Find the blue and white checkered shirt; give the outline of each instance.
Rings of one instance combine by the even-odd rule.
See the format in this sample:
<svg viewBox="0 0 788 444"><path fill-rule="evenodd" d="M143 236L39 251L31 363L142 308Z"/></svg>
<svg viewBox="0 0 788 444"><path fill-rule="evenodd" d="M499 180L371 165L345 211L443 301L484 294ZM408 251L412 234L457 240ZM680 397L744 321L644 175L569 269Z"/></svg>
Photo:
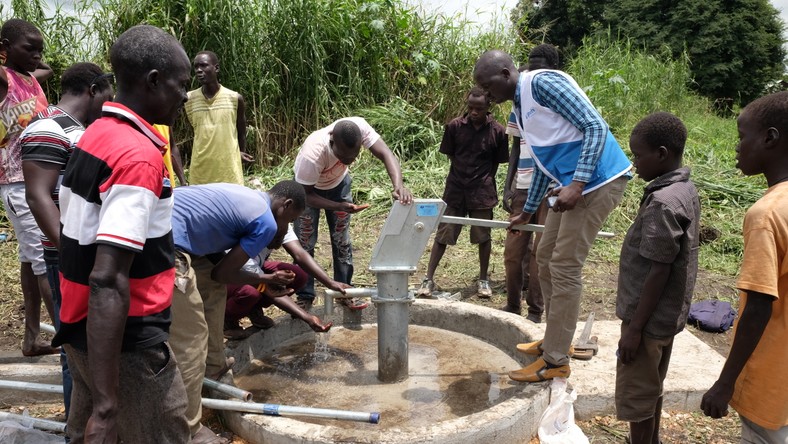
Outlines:
<svg viewBox="0 0 788 444"><path fill-rule="evenodd" d="M603 150L608 130L608 125L597 111L585 98L578 94L574 86L565 78L559 74L551 72L544 72L534 76L532 83L532 94L535 101L540 105L550 109L562 116L584 134L580 157L573 177L574 181L586 183L590 181ZM531 214L535 213L552 180L539 169L535 167L527 201L522 211Z"/></svg>

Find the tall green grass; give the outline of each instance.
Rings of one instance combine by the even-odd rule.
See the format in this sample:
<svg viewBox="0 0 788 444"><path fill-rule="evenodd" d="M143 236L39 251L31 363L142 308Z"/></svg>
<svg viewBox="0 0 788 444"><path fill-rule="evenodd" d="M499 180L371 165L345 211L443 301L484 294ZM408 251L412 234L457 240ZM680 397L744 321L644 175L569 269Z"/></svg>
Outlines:
<svg viewBox="0 0 788 444"><path fill-rule="evenodd" d="M628 153L629 134L636 123L648 114L658 111L669 111L682 119L688 129L688 140L685 148L684 163L692 169L692 178L699 190L702 209L702 227L717 229L721 235L718 239L702 246L700 257L703 268L730 275L736 275L742 252L741 227L744 211L760 197L766 185L762 177L744 177L735 168L736 124L734 119L718 117L712 110L710 102L687 89L692 80L686 58L674 62L666 51L662 56L651 55L627 42L603 40L587 40L567 68L608 122L614 134L624 150ZM637 178L630 183L621 206L608 218L607 226L614 231L623 234L634 219L645 183ZM619 244L615 242L601 242L595 253L610 259L617 259Z"/></svg>
<svg viewBox="0 0 788 444"><path fill-rule="evenodd" d="M570 61L567 70L587 92L593 103L601 110L625 152L629 152L628 146L629 134L636 123L652 111L669 111L679 116L688 128L688 138L684 158L685 164L692 168L692 178L698 187L702 206L701 226L719 231L719 238L701 246L701 268L733 277L737 273L742 251L741 226L745 210L757 200L765 188L763 178L744 178L734 167L734 148L737 142L735 119L718 117L711 109L709 102L685 88L690 80L685 61L675 61L650 55L628 44L597 41L586 43L576 58ZM417 150L402 166L407 186L419 197L441 197L449 163L445 156L438 153L440 130L435 121L396 100L373 110L380 134L388 141L397 139L398 130L406 129L421 144L432 144L425 149ZM389 209L390 184L382 164L368 154L363 154L352 168L354 179L354 197L357 201L372 203L372 208L356 216L361 224L372 224L384 217ZM614 240L599 240L592 251L591 260L617 262L623 237L636 215L645 182L636 177L630 183L621 204L609 217L604 228L619 234ZM286 159L280 165L261 173L263 180L271 184L282 178L292 177L292 160ZM495 211L496 218L504 219L507 215L499 207ZM497 111L500 115L509 111L509 105L504 103ZM499 168L498 183L502 183L504 170Z"/></svg>
<svg viewBox="0 0 788 444"><path fill-rule="evenodd" d="M472 86L471 70L476 57L488 47L509 49L514 45L502 20L487 31L481 32L459 17L448 19L418 12L403 1L387 0L75 0L75 7L83 12L80 16L45 18L28 5L38 5L39 0L26 1L14 0L14 12L53 32L45 39L49 55L63 61L56 64L56 75L71 62L88 59L106 62L111 43L129 27L143 23L159 26L177 36L190 56L201 50L213 50L220 58L220 82L245 96L249 123L248 146L256 155L258 166L269 165L284 156L291 155L308 133L338 118L361 109L373 110L397 96L414 109L421 110L440 123L460 112L465 92ZM89 54L68 50L60 42L88 42ZM176 135L189 149L190 132L187 124L181 122Z"/></svg>

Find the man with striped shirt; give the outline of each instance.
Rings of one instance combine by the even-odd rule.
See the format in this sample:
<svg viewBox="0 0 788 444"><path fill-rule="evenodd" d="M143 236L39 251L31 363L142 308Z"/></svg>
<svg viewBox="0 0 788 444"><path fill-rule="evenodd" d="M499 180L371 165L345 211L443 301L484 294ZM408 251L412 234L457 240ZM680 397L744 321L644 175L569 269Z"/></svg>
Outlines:
<svg viewBox="0 0 788 444"><path fill-rule="evenodd" d="M153 26L141 25L129 29L120 36L110 49L110 60L117 77L117 101L104 103L102 116L85 131L69 159L60 191L61 217L61 326L52 344L65 346L74 384L67 430L72 442L185 443L191 439L185 417L186 392L172 352L167 342L171 318L172 291L174 284L174 251L171 221L173 201L169 175L162 159L165 140L150 124L155 123L172 125L187 98L186 87L190 80L189 59L174 37Z"/></svg>
<svg viewBox="0 0 788 444"><path fill-rule="evenodd" d="M25 180L26 199L31 211L42 233L41 239L48 280L51 288L55 310L55 327L59 329L59 313L61 302L59 283L59 241L60 233L59 188L65 168L74 146L84 132L86 127L100 116L102 104L113 97L114 91L110 81L112 74L105 74L100 67L92 63L77 63L68 68L61 77L61 100L36 116L20 137L22 166ZM63 378L65 413L68 418L72 383L65 356L61 352L61 364L63 368Z"/></svg>
<svg viewBox="0 0 788 444"><path fill-rule="evenodd" d="M518 346L522 352L540 356L533 364L508 374L514 380L530 382L570 376L569 353L576 326L582 292L582 268L595 237L608 215L622 198L630 173L631 165L610 131L607 124L578 85L568 74L556 70L539 69L518 73L510 55L498 50L484 52L476 63L473 75L477 84L488 91L493 101L502 102L512 99L518 126L536 166L526 202L521 214L510 219L510 226L527 223L536 211L552 182L558 185L549 193L553 211L548 214L537 254L537 260L547 319L544 340Z"/></svg>

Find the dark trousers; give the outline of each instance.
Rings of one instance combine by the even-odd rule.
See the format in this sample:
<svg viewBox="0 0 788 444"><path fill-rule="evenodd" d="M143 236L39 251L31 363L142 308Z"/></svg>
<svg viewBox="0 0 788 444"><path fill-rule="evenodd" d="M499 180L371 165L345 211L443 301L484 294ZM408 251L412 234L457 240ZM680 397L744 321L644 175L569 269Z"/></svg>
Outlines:
<svg viewBox="0 0 788 444"><path fill-rule="evenodd" d="M186 392L172 351L167 343L163 342L144 349L121 353L119 383L119 400L117 422L119 442L140 444L183 444L188 442L190 438L189 428L185 416L187 401ZM67 424L67 432L72 444L83 444L86 425L93 409L92 386L87 352L76 349L66 343L67 355L74 385L70 414Z"/></svg>
<svg viewBox="0 0 788 444"><path fill-rule="evenodd" d="M518 233L508 232L505 240L504 259L507 295L507 306L516 309L521 309L522 290L527 286L526 301L528 313L541 317L544 311L544 303L538 276L537 265L535 257L538 244L541 236L529 231L524 231ZM512 204L512 211L511 216L516 216L520 214L527 199L528 190L516 189ZM543 224L548 210L544 201L528 223ZM532 237L534 242L532 247Z"/></svg>
<svg viewBox="0 0 788 444"><path fill-rule="evenodd" d="M331 239L334 281L351 284L354 269L353 264L352 247L349 230L351 217L351 213L327 210L324 209ZM318 237L320 209L307 206L304 212L294 223L294 230L303 248L314 257L314 250ZM340 184L330 190L315 190L316 194L322 197L335 202L352 202L351 189L352 180L348 174ZM315 299L314 282L314 277L309 276L306 286L298 292L298 299Z"/></svg>
<svg viewBox="0 0 788 444"><path fill-rule="evenodd" d="M55 329L59 331L60 325L60 309L62 301L62 296L60 291L59 268L59 261L47 258L45 258L47 277L50 288L52 293L55 319L53 319ZM62 370L62 380L64 395L64 399L65 415L67 420L69 414L73 384L71 374L69 370L65 349L61 347L60 361Z"/></svg>

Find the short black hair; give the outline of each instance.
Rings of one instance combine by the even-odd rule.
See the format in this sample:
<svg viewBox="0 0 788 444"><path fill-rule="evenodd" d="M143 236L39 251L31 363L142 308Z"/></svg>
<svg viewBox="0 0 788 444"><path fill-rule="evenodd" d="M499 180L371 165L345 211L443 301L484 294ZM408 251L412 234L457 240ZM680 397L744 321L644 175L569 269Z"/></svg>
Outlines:
<svg viewBox="0 0 788 444"><path fill-rule="evenodd" d="M755 122L763 128L773 127L779 131L781 137L788 137L788 91L782 91L758 98L746 106L743 111L748 112L753 117Z"/></svg>
<svg viewBox="0 0 788 444"><path fill-rule="evenodd" d="M94 83L99 91L103 91L111 86L111 78L112 74L106 73L96 64L87 62L80 62L72 65L64 71L61 77L61 87L62 93L67 94L79 95L90 89Z"/></svg>
<svg viewBox="0 0 788 444"><path fill-rule="evenodd" d="M195 55L195 59L198 56L202 55L206 55L210 58L209 59L212 64L218 64L219 62L218 56L212 51L208 50L204 50L199 52Z"/></svg>
<svg viewBox="0 0 788 444"><path fill-rule="evenodd" d="M345 147L352 148L356 148L360 147L362 137L359 127L353 122L349 120L339 120L334 126L332 133L334 140L340 140Z"/></svg>
<svg viewBox="0 0 788 444"><path fill-rule="evenodd" d="M16 39L26 35L33 34L42 35L41 31L34 25L28 21L16 18L12 18L5 22L0 29L0 40L7 39L10 43L14 43Z"/></svg>
<svg viewBox="0 0 788 444"><path fill-rule="evenodd" d="M487 105L491 105L491 101L489 96L485 90L478 86L475 86L471 88L466 97L466 99L472 96L477 97L481 97L485 99Z"/></svg>
<svg viewBox="0 0 788 444"><path fill-rule="evenodd" d="M132 84L152 70L157 70L161 72L168 72L172 66L174 48L182 48L179 42L171 35L158 27L147 25L137 25L125 31L113 44L110 50L110 60L113 71L116 75L119 86Z"/></svg>
<svg viewBox="0 0 788 444"><path fill-rule="evenodd" d="M306 205L306 196L304 186L294 180L284 180L275 184L267 193L273 198L279 197L286 199L292 199L295 208L301 210L305 209Z"/></svg>
<svg viewBox="0 0 788 444"><path fill-rule="evenodd" d="M559 69L559 56L558 51L554 45L543 43L533 48L529 54L529 69ZM530 60L533 58L540 58L544 60L544 63L534 63Z"/></svg>
<svg viewBox="0 0 788 444"><path fill-rule="evenodd" d="M632 131L632 135L639 135L650 146L654 148L663 146L677 156L682 157L688 134L686 127L678 117L668 112L655 112L645 117L635 125Z"/></svg>

